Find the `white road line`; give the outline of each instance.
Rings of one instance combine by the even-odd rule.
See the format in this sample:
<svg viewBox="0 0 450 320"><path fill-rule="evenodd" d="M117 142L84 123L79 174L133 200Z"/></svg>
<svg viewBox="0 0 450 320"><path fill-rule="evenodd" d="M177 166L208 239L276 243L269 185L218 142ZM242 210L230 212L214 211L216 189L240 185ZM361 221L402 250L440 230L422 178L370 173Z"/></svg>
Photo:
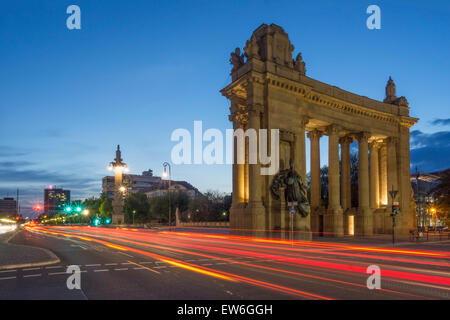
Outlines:
<svg viewBox="0 0 450 320"><path fill-rule="evenodd" d="M127 268L117 268L113 270L117 271L124 271L129 269Z"/></svg>
<svg viewBox="0 0 450 320"><path fill-rule="evenodd" d="M64 266L49 266L45 268L48 269L53 269L57 268L61 268Z"/></svg>
<svg viewBox="0 0 450 320"><path fill-rule="evenodd" d="M18 271L15 269L13 270L8 270L0 271L0 273L14 272Z"/></svg>
<svg viewBox="0 0 450 320"><path fill-rule="evenodd" d="M136 267L132 269L137 270L141 270L146 268L144 268L140 267Z"/></svg>
<svg viewBox="0 0 450 320"><path fill-rule="evenodd" d="M110 270L108 269L97 269L99 270L94 270L94 272L105 272Z"/></svg>
<svg viewBox="0 0 450 320"><path fill-rule="evenodd" d="M119 251L117 251L117 253L130 257L134 258L133 257L133 256Z"/></svg>
<svg viewBox="0 0 450 320"><path fill-rule="evenodd" d="M88 265L84 265L87 267L101 266L101 264L86 264Z"/></svg>
<svg viewBox="0 0 450 320"><path fill-rule="evenodd" d="M155 267L153 268L155 269L165 268L168 266L157 266Z"/></svg>
<svg viewBox="0 0 450 320"><path fill-rule="evenodd" d="M129 262L125 263L120 263L124 265L129 265L133 263L127 263Z"/></svg>
<svg viewBox="0 0 450 320"><path fill-rule="evenodd" d="M146 261L142 262L138 262L141 264L151 264L155 262L152 261Z"/></svg>
<svg viewBox="0 0 450 320"><path fill-rule="evenodd" d="M42 269L39 267L35 267L37 268L32 268L22 269L22 271L30 271Z"/></svg>
<svg viewBox="0 0 450 320"><path fill-rule="evenodd" d="M229 263L227 262L223 262L219 263L215 263L218 265L223 265Z"/></svg>
<svg viewBox="0 0 450 320"><path fill-rule="evenodd" d="M49 276L56 275L68 274L65 272L57 272L55 273L48 273Z"/></svg>
<svg viewBox="0 0 450 320"><path fill-rule="evenodd" d="M204 266L208 266L213 264L211 263L207 263L205 264L201 264Z"/></svg>
<svg viewBox="0 0 450 320"><path fill-rule="evenodd" d="M18 277L14 276L12 277L4 277L0 278L0 280L4 280L15 279Z"/></svg>
<svg viewBox="0 0 450 320"><path fill-rule="evenodd" d="M35 274L31 275L26 275L22 276L25 278L32 277L38 277L43 275L41 274Z"/></svg>
<svg viewBox="0 0 450 320"><path fill-rule="evenodd" d="M105 266L114 266L119 264L117 263L109 263L105 264Z"/></svg>

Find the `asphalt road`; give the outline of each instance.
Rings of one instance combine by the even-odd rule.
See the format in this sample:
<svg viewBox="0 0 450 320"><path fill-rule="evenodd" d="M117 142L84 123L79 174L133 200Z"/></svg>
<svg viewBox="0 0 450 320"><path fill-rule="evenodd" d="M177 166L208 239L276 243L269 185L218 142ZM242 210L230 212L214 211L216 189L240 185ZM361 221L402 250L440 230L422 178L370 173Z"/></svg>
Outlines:
<svg viewBox="0 0 450 320"><path fill-rule="evenodd" d="M396 247L382 246L326 242L294 241L246 237L223 234L210 234L180 229L173 231L161 231L137 229L121 229L86 227L47 227L37 226L20 232L11 242L45 248L55 253L62 261L56 265L10 270L0 272L0 299L246 299L262 300L273 299L450 299L450 261L449 242L425 248L422 244L417 250L414 246ZM66 273L68 265L78 265L81 270L81 289L68 290L66 283L70 274ZM381 289L369 290L366 284L369 276L366 269L371 265L377 265L381 271Z"/></svg>

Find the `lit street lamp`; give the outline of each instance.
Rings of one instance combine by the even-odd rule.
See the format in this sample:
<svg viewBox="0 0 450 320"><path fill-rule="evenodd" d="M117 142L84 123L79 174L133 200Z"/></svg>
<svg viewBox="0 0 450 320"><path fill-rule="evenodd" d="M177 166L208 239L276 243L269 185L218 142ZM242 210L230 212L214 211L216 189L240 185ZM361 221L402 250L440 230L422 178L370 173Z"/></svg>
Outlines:
<svg viewBox="0 0 450 320"><path fill-rule="evenodd" d="M169 217L168 221L169 225L169 229L170 231L171 223L171 198L170 194L171 180L171 167L169 163L168 162L164 162L163 165L163 171L162 175L164 178L168 178L168 192L169 208L168 206L169 212Z"/></svg>

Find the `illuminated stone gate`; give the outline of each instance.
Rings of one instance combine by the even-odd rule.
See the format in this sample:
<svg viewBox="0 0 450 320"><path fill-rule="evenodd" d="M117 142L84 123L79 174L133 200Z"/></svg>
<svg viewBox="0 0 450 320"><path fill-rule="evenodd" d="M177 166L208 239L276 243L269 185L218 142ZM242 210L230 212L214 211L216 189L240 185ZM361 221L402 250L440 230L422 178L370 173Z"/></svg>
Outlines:
<svg viewBox="0 0 450 320"><path fill-rule="evenodd" d="M232 82L220 92L230 100L230 119L234 129L263 128L280 130L280 170L287 169L291 158L294 162L294 168L306 182L306 155L305 144L306 134L310 141L311 178L310 191L310 214L306 217L294 215L295 230L331 233L337 236L348 234L371 235L375 233L388 233L392 232L391 201L387 191L393 188L399 191L396 199L401 207L396 232L407 234L414 226L415 218L410 181L410 161L409 128L419 120L409 116L409 107L406 98L396 96L394 83L390 78L386 86L386 98L382 102L345 91L306 76L305 64L300 53L293 61L292 54L294 48L284 30L280 26L263 24L255 30L245 46L243 55L238 49L230 55L233 66L231 74ZM270 188L274 176L260 175L260 164L248 164L248 140L245 144L246 164L233 164L233 199L230 217L230 227L237 229L269 230L289 228L289 210L283 198L277 200L271 195ZM320 163L319 140L328 135L328 205L325 209L321 204ZM350 144L353 140L358 142L358 208L351 208L350 159ZM267 147L270 153L270 141ZM235 142L235 153L238 146Z"/></svg>

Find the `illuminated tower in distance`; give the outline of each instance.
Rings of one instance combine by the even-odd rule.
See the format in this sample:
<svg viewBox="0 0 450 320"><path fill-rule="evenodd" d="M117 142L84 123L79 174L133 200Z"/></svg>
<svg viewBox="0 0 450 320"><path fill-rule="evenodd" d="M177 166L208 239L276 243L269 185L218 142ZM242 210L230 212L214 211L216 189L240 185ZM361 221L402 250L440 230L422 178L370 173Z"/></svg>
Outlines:
<svg viewBox="0 0 450 320"><path fill-rule="evenodd" d="M112 221L113 224L120 224L124 223L124 218L123 205L124 207L123 193L126 191L122 184L122 178L123 172L129 170L121 157L120 145L118 145L116 152L116 157L113 162L110 163L108 169L110 170L114 170L115 176L114 192L114 196L112 204L113 208Z"/></svg>

